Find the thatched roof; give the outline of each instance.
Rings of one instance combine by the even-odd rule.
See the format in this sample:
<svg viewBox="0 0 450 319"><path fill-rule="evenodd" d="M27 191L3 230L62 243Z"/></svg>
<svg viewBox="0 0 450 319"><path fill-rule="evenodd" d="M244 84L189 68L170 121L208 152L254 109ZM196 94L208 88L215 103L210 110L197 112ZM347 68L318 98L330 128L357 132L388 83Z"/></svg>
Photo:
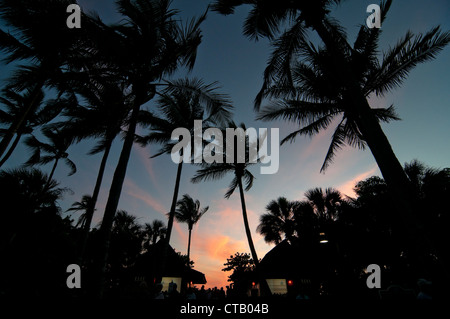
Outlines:
<svg viewBox="0 0 450 319"><path fill-rule="evenodd" d="M258 267L261 274L266 278L291 278L298 277L301 273L305 271L305 267L302 263L299 256L298 252L296 252L287 240L284 240L267 253L261 261Z"/></svg>
<svg viewBox="0 0 450 319"><path fill-rule="evenodd" d="M173 248L169 245L167 252L166 261L164 268L161 275L163 277L181 277L186 280L198 284L206 284L206 279L204 274L187 266L182 258L177 254ZM164 241L160 241L152 246L150 248L147 252L141 255L134 268L136 272L149 277L157 277L157 274L160 273L160 268L164 250Z"/></svg>

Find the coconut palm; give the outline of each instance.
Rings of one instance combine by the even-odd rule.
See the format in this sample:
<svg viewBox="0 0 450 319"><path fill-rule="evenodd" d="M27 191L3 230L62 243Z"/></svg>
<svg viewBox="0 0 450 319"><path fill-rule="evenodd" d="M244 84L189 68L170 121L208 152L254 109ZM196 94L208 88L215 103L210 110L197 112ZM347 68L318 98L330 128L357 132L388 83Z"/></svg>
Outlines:
<svg viewBox="0 0 450 319"><path fill-rule="evenodd" d="M123 23L109 27L104 26L103 32L96 33L98 37L96 43L101 60L105 58L110 72L115 72L119 78L125 79L132 98L132 108L127 123L127 130L119 160L114 173L107 201L100 231L102 239L101 251L98 255L101 260L99 264L102 269L98 279L103 282L102 274L104 273L107 259L107 255L112 224L117 208L135 136L136 127L141 106L153 98L156 91L156 87L163 76L171 75L182 64L192 69L196 56L196 50L201 40L199 25L205 19L205 15L193 20L184 28L175 18L177 11L170 9L170 1L166 0L117 0L118 9L123 17ZM98 293L102 295L103 284Z"/></svg>
<svg viewBox="0 0 450 319"><path fill-rule="evenodd" d="M73 104L73 100L65 98L52 99L43 104L44 94L41 89L39 96L35 97L31 96L31 92L28 90L22 93L18 93L11 89L8 88L3 90L3 94L0 98L0 102L5 106L5 111L0 110L0 122L4 125L12 125L22 114L27 106L31 103L33 104L32 110L23 124L17 131L15 138L8 151L0 161L0 167L7 161L24 135L29 135L37 128L48 123L52 120L65 108L71 107ZM0 136L5 136L8 132L9 128L4 128L0 130Z"/></svg>
<svg viewBox="0 0 450 319"><path fill-rule="evenodd" d="M43 135L48 139L49 143L40 142L36 137L32 135L25 140L25 144L34 152L24 166L44 165L54 161L53 165L46 184L48 186L52 179L57 166L60 160L64 160L65 164L70 168L69 176L73 175L76 171L76 165L68 156L67 150L73 141L72 137L66 135L55 128L44 128L42 131Z"/></svg>
<svg viewBox="0 0 450 319"><path fill-rule="evenodd" d="M309 190L305 192L305 196L307 201L310 205L320 221L324 222L329 221L333 221L337 220L342 209L347 205L347 201L343 197L341 193L337 190L332 188L326 188L324 191L321 187L317 187Z"/></svg>
<svg viewBox="0 0 450 319"><path fill-rule="evenodd" d="M190 265L190 255L191 239L191 235L193 227L207 211L210 207L208 206L201 208L200 205L200 201L192 199L192 197L185 193L182 198L183 199L178 200L176 209L175 214L175 218L178 222L187 224L189 232L188 239L187 264Z"/></svg>
<svg viewBox="0 0 450 319"><path fill-rule="evenodd" d="M175 142L172 138L172 132L178 128L185 128L189 130L193 139L195 134L202 133L207 127L219 127L229 120L231 115L230 109L232 108L228 96L217 92L218 88L216 83L204 84L202 80L195 79L184 79L168 82L168 86L159 95L157 102L158 113L162 114L162 116L148 112L142 112L140 123L146 126L150 130L149 134L139 139L142 145L150 143L158 143L163 145L160 151L152 157L171 152ZM166 239L170 242L172 228L178 196L183 161L179 161L174 191L168 222L167 236ZM194 132L194 120L202 120L202 132Z"/></svg>
<svg viewBox="0 0 450 319"><path fill-rule="evenodd" d="M148 250L150 246L151 246L157 243L158 239L162 240L166 237L167 229L162 221L158 220L154 220L151 224L149 223L145 223L143 233L144 231L144 249Z"/></svg>
<svg viewBox="0 0 450 319"><path fill-rule="evenodd" d="M215 180L219 179L230 173L234 174L234 177L229 186L228 190L225 195L228 200L237 188L239 189L244 225L247 238L251 254L256 266L259 262L253 242L248 220L244 191L248 191L252 187L254 179L253 175L248 169L250 165L254 164L249 157L249 140L245 135L238 134L233 142L237 141L234 148L234 154L227 154L225 150L223 153L224 160L220 163L216 161L208 165L204 164L204 167L198 170L192 180L193 183L198 183L202 181ZM245 143L246 149L245 158L241 158L242 155L238 156L237 147L238 143ZM227 128L237 129L238 128L234 122L230 122L227 126ZM246 130L245 125L242 124L238 127L244 131ZM223 149L227 149L226 144ZM225 132L222 136L226 136Z"/></svg>
<svg viewBox="0 0 450 319"><path fill-rule="evenodd" d="M46 86L58 86L60 90L67 90L71 87L66 82L61 80L63 68L75 65L80 65L80 53L85 51L81 49L86 42L85 36L90 24L88 17L83 15L84 25L82 29L68 29L65 22L67 6L77 2L70 0L59 0L50 2L46 0L0 0L0 17L7 30L0 29L0 51L7 53L3 62L10 63L14 62L22 63L15 69L8 85L19 91L28 88L30 97L28 105L24 105L21 115L12 122L0 143L0 156L2 156L16 133L25 125L28 118L32 113L42 89Z"/></svg>
<svg viewBox="0 0 450 319"><path fill-rule="evenodd" d="M367 99L370 94L382 95L399 86L414 67L419 64L433 59L450 41L450 33L446 32L442 33L438 26L425 34L416 36L409 32L400 40L398 44L386 52L382 62L378 61L378 41L382 30L377 28L369 29L362 25L353 47L348 43L343 29L329 17L329 6L340 1L284 1L271 5L269 1L241 1L217 0L214 9L225 14L231 14L236 6L246 3L253 5L253 9L248 16L244 32L250 35L261 35L273 39L274 50L265 71L263 88L256 98L255 106L258 110L264 98L281 98L277 105L273 105L264 111L260 118L265 119L281 118L297 122L302 127L290 135L284 141L291 140L300 134L313 135L329 126L337 116L341 115L322 169L326 168L336 151L346 143L360 148L368 145L398 205L398 213L407 229L413 233L420 232L420 226L414 216L413 202L414 196L411 185L389 142L382 129L379 122L396 118L392 108L377 110L371 108ZM324 47L316 48L306 38L307 28L313 29L323 42ZM392 1L381 2L381 23L385 20ZM286 21L291 22L285 32L277 36L280 26ZM305 58L301 61L296 60L298 56Z"/></svg>
<svg viewBox="0 0 450 319"><path fill-rule="evenodd" d="M92 197L89 195L83 195L81 201L77 201L73 203L69 209L67 209L67 213L69 211L79 212L80 211L85 211L79 217L77 222L76 227L80 226L83 230L87 221L87 216L90 208L92 204Z"/></svg>
<svg viewBox="0 0 450 319"><path fill-rule="evenodd" d="M112 144L116 137L121 131L126 122L130 107L130 102L128 96L124 93L125 89L123 83L107 81L104 80L101 82L92 81L79 84L75 91L84 99L86 106L79 105L75 108L68 108L63 114L68 120L56 124L64 133L74 137L76 142L92 137L98 139L97 143L88 154L93 155L103 152L101 161L93 191L91 205L86 213L86 223L84 223L85 232L88 233L99 194L107 161L109 156Z"/></svg>
<svg viewBox="0 0 450 319"><path fill-rule="evenodd" d="M260 216L260 223L257 228L257 231L264 236L264 240L268 243L278 244L283 240L282 235L291 242L296 234L295 233L295 217L294 213L299 203L295 201L289 201L284 197L280 197L276 200L273 200L266 205L266 213Z"/></svg>

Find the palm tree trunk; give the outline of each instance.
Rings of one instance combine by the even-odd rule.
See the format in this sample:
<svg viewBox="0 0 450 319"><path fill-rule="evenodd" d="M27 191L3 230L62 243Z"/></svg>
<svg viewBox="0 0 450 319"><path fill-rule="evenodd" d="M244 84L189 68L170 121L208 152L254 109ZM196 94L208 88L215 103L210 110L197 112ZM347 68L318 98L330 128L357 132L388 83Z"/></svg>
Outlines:
<svg viewBox="0 0 450 319"><path fill-rule="evenodd" d="M22 135L22 133L17 133L16 137L13 143L6 154L5 155L0 162L0 167L7 161L15 149L19 142Z"/></svg>
<svg viewBox="0 0 450 319"><path fill-rule="evenodd" d="M242 181L241 177L238 177L238 183L241 201L243 219L244 221L245 230L248 242L252 257L254 261L255 266L256 266L260 263L259 262L255 248L253 242L249 225L248 220L246 208L245 199L242 183Z"/></svg>
<svg viewBox="0 0 450 319"><path fill-rule="evenodd" d="M56 168L59 160L59 158L56 158L50 174L48 177L48 179L44 189L47 189L49 186L51 182Z"/></svg>
<svg viewBox="0 0 450 319"><path fill-rule="evenodd" d="M106 167L107 159L108 159L113 140L111 139L106 146L104 151L99 170L96 182L91 200L90 206L88 208L86 212L86 219L83 227L82 244L79 258L82 262L87 243L89 235L90 227L94 213L96 204L100 190L104 173Z"/></svg>
<svg viewBox="0 0 450 319"><path fill-rule="evenodd" d="M191 236L192 228L190 227L189 229L188 242L187 259L187 266L190 267L190 252L191 240Z"/></svg>
<svg viewBox="0 0 450 319"><path fill-rule="evenodd" d="M181 161L178 165L176 179L173 197L170 210L168 223L167 230L166 239L169 244L170 240L170 239L173 226L175 212L176 204L177 202L179 189L181 176L183 162Z"/></svg>
<svg viewBox="0 0 450 319"><path fill-rule="evenodd" d="M252 257L254 261L256 275L259 281L261 294L263 296L270 296L271 292L266 280L261 274L258 266L259 262L252 238L248 221L246 208L244 192L242 184L242 180L240 176L238 179L238 183L241 201L242 211L245 229L250 249Z"/></svg>
<svg viewBox="0 0 450 319"><path fill-rule="evenodd" d="M176 205L178 196L179 189L181 176L183 161L181 161L178 165L175 185L172 202L169 214L168 227L167 225L166 237L164 240L164 245L163 250L158 277L158 278L162 277L165 267L169 248L171 233L172 231ZM181 156L182 158L182 153Z"/></svg>
<svg viewBox="0 0 450 319"><path fill-rule="evenodd" d="M32 99L20 118L16 119L10 126L7 131L0 143L0 157L3 155L14 136L22 127L28 118L30 114L35 107L36 102L39 96L39 92L43 85L45 81L41 81L41 83L37 83L33 89Z"/></svg>
<svg viewBox="0 0 450 319"><path fill-rule="evenodd" d="M124 181L126 175L127 167L131 152L134 140L138 116L141 105L138 98L136 98L130 119L128 129L118 163L114 173L104 214L100 230L100 246L97 265L99 273L97 279L98 280L96 290L97 297L101 298L103 297L105 276L106 267L110 242L111 230L113 222L118 205Z"/></svg>

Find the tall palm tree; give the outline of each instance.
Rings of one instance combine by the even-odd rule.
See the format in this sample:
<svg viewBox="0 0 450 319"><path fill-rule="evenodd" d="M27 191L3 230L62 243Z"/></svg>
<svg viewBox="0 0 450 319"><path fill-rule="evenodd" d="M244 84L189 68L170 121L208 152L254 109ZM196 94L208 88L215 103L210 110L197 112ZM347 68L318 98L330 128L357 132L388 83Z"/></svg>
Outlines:
<svg viewBox="0 0 450 319"><path fill-rule="evenodd" d="M246 21L244 32L253 37L264 36L274 40L274 50L265 71L263 88L256 98L255 106L258 110L263 99L268 97L283 99L277 106L266 109L260 119L282 118L300 123L301 129L291 134L287 140L291 139L300 134L312 135L329 126L337 115L344 115L340 119L322 169L325 169L336 150L346 143L359 147L368 145L398 205L398 212L412 239L421 230L414 213L414 196L411 185L389 142L382 129L379 122L396 118L392 108L377 110L370 108L367 98L371 93L382 95L399 86L416 65L433 59L450 41L450 32L441 33L439 26L423 35L414 36L409 31L397 44L385 54L381 63L378 60L378 41L382 29L361 27L353 47L348 43L343 29L329 17L329 7L340 0L306 1L283 1L271 4L271 1L217 0L214 9L225 14L232 14L235 7L245 3L251 4L253 8ZM308 28L313 29L323 42L324 48L315 48L307 41L306 33ZM381 21L383 22L392 2L388 0L381 3ZM280 26L287 20L291 23L285 32L277 36ZM295 60L300 54L304 59L301 63Z"/></svg>
<svg viewBox="0 0 450 319"><path fill-rule="evenodd" d="M168 82L168 86L159 95L157 102L157 110L161 115L152 113L147 111L141 113L140 123L146 126L150 130L149 134L139 139L142 145L150 143L158 143L163 145L160 151L152 157L171 152L175 142L172 138L172 132L178 128L184 128L188 129L193 140L195 134L201 133L209 127L219 127L229 120L231 116L230 108L232 108L228 96L217 92L218 88L216 83L204 84L202 80L195 79L184 79ZM167 241L170 242L171 234L177 201L183 162L179 161L174 191L168 220ZM194 132L194 120L202 120L202 132Z"/></svg>
<svg viewBox="0 0 450 319"><path fill-rule="evenodd" d="M225 196L228 200L237 188L239 189L244 225L247 238L251 254L255 265L259 265L259 262L253 242L248 220L245 199L244 190L247 191L252 187L254 179L253 175L247 168L254 163L249 158L249 142L248 137L238 135L233 142L235 143L234 154L227 154L225 150L223 163L214 162L209 164L198 170L192 180L193 183L198 183L202 181L222 179L228 172L234 174L234 178L230 184ZM244 161L238 161L237 146L236 141L239 143L245 143L246 147L246 153ZM238 128L234 122L230 122L226 127L235 129ZM245 125L241 124L239 128L245 131L246 129ZM232 161L226 159L230 157ZM223 149L226 150L226 144ZM226 136L225 132L222 136Z"/></svg>
<svg viewBox="0 0 450 319"><path fill-rule="evenodd" d="M130 108L131 102L125 92L124 84L119 82L114 82L103 79L100 79L101 82L96 81L78 83L75 92L81 96L85 102L85 106L78 105L77 107L67 108L63 114L67 119L66 121L54 124L58 127L66 134L73 137L76 142L92 137L98 139L97 143L88 154L92 155L103 152L103 154L99 168L90 203L91 204L86 213L86 222L83 224L86 236L89 231L100 190L107 162L113 142L122 129L126 125L126 121Z"/></svg>
<svg viewBox="0 0 450 319"><path fill-rule="evenodd" d="M193 200L192 197L185 193L182 198L177 203L177 207L175 213L175 219L179 222L188 224L189 235L188 236L187 264L190 265L190 256L191 238L191 234L193 227L207 211L210 207L208 206L201 208L199 200Z"/></svg>
<svg viewBox="0 0 450 319"><path fill-rule="evenodd" d="M49 143L40 142L35 136L31 136L26 139L25 143L33 152L30 158L25 164L27 166L44 165L54 161L53 165L46 184L48 186L52 179L57 166L60 160L64 160L65 164L69 166L70 168L69 176L73 175L76 171L76 165L68 156L67 150L74 140L71 137L61 133L57 128L44 128L42 131L43 135L48 139Z"/></svg>
<svg viewBox="0 0 450 319"><path fill-rule="evenodd" d="M141 106L153 98L155 94L157 85L162 77L172 74L181 64L191 69L195 62L197 48L201 40L200 24L205 19L206 14L197 19L193 19L185 28L175 19L176 11L170 8L170 1L166 0L117 0L118 9L123 17L122 23L111 27L104 26L103 31L98 33L97 43L100 60L105 59L110 71L125 79L128 85L132 99L132 108L128 120L127 130L119 160L114 173L107 201L100 231L102 236L99 258L100 273L98 277L101 284L98 291L100 297L103 292L103 276L106 264L112 224L117 208L135 136L136 127Z"/></svg>
<svg viewBox="0 0 450 319"><path fill-rule="evenodd" d="M81 29L68 29L65 22L67 6L77 2L70 0L57 0L49 2L48 0L0 0L0 16L7 30L0 29L0 50L8 54L4 59L5 63L24 62L15 69L9 85L19 91L28 88L30 97L28 105L24 105L22 113L11 124L0 142L0 156L2 156L16 133L25 125L26 121L33 111L42 89L46 86L58 86L60 90L68 90L69 86L65 81L61 81L63 69L71 65L80 65L79 54L85 50L81 49L86 42L87 37L85 36L90 24L88 17L83 15L84 25Z"/></svg>
<svg viewBox="0 0 450 319"><path fill-rule="evenodd" d="M295 234L295 215L294 213L299 203L295 201L289 201L284 197L280 197L276 200L273 200L266 205L266 213L260 216L260 223L257 228L257 231L264 236L264 240L269 243L279 244L282 240L282 235L291 242Z"/></svg>

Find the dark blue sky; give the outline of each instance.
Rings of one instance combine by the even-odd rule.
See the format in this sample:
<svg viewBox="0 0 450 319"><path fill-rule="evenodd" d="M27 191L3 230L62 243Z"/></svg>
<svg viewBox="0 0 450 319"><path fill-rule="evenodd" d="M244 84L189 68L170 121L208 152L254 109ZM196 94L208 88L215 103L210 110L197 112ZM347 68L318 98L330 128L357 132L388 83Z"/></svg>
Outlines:
<svg viewBox="0 0 450 319"><path fill-rule="evenodd" d="M450 166L450 91L450 50L447 46L434 61L418 66L400 88L384 97L370 100L373 106L384 106L395 105L402 121L382 125L401 164L416 158L431 166L441 168ZM352 188L357 181L379 173L377 166L369 150L363 151L347 148L338 153L334 163L323 175L319 172L331 138L332 130L321 133L312 139L299 137L295 143L280 146L280 169L276 175L259 175L259 169L252 170L256 177L255 185L246 195L250 224L259 256L263 257L270 248L256 232L259 217L268 201L283 195L291 200L303 198L304 191L314 187L336 187L348 195L352 195ZM242 25L248 11L247 6L237 9L235 15L224 17L211 11L202 26L204 37L199 49L197 63L190 75L202 78L207 83L217 81L222 85L222 92L230 95L235 108L235 122L246 122L247 127L278 127L282 139L295 127L283 122L256 122L253 107L253 101L262 84L262 76L270 51L267 41L253 42L242 35ZM210 285L224 285L226 276L220 270L227 257L237 251L248 252L237 193L228 200L222 199L232 176L219 181L193 185L189 180L195 172L195 168L184 165L180 194L188 193L210 209L194 230L191 253L198 270L205 272ZM152 159L147 158L159 148L153 145L143 149L135 145L131 157L119 207L137 216L142 223L158 219L165 220L164 213L169 210L175 178L176 166L167 155ZM393 5L386 21L382 26L383 34L380 48L384 50L395 43L409 29L416 33L425 32L439 24L445 30L450 30L450 1L396 0ZM75 194L68 194L61 205L64 210L83 195L92 192L101 156L86 156L93 141L87 141L71 147L69 151L78 168L78 172L72 177L67 177L68 169L60 164L54 177L61 181L62 186L70 187ZM332 13L347 29L350 41L354 38L360 24L365 23L367 6L378 1L346 0ZM117 139L110 158L95 218L95 223L101 219L109 188L121 145ZM106 22L117 22L113 0L78 0L84 10L96 10ZM196 0L175 0L172 7L181 10L180 16L183 20L203 13L210 1ZM172 246L185 253L187 244L187 227L176 224ZM9 161L7 167L14 167L23 163L27 158L27 152L22 145ZM6 68L2 65L1 79L7 78ZM180 72L174 77L185 77L186 73Z"/></svg>

